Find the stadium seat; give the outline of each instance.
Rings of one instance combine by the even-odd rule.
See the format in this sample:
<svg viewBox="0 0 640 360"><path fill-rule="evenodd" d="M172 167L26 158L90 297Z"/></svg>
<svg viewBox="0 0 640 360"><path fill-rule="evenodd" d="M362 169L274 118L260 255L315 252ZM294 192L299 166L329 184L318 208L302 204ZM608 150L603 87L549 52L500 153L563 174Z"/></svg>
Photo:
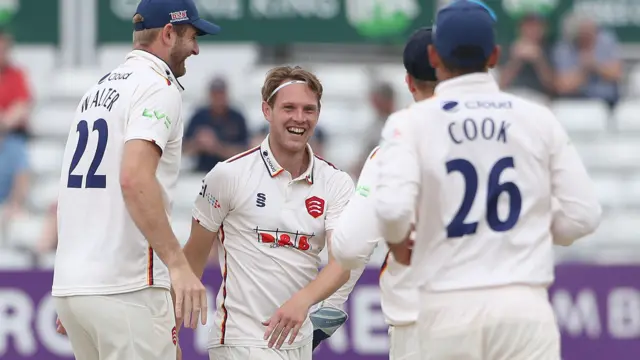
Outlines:
<svg viewBox="0 0 640 360"><path fill-rule="evenodd" d="M365 66L358 64L313 64L308 67L319 79L323 86L323 99L330 100L341 100L357 102L361 102L366 100L371 86L369 70Z"/></svg>
<svg viewBox="0 0 640 360"><path fill-rule="evenodd" d="M49 102L37 107L30 118L30 127L31 133L37 137L52 137L65 139L68 135L70 131L70 125L72 124L76 107L72 106L68 103Z"/></svg>
<svg viewBox="0 0 640 360"><path fill-rule="evenodd" d="M327 138L327 142L324 147L324 158L333 163L338 168L344 171L350 172L355 165L364 157L369 153L364 149L363 139L358 138L351 136L335 135Z"/></svg>
<svg viewBox="0 0 640 360"><path fill-rule="evenodd" d="M618 129L622 132L640 132L640 100L634 99L627 99L629 100L624 100L618 103L613 112L613 119Z"/></svg>
<svg viewBox="0 0 640 360"><path fill-rule="evenodd" d="M54 268L55 260L55 252L51 252L53 253L42 254L38 256L37 260L37 264L40 269L52 270Z"/></svg>
<svg viewBox="0 0 640 360"><path fill-rule="evenodd" d="M565 99L552 102L551 109L568 132L588 132L597 133L606 131L610 111L606 103L600 100L584 99Z"/></svg>
<svg viewBox="0 0 640 360"><path fill-rule="evenodd" d="M628 72L627 79L628 83L627 90L628 96L635 98L640 96L640 64L635 65L629 73Z"/></svg>
<svg viewBox="0 0 640 360"><path fill-rule="evenodd" d="M0 248L0 271L11 271L28 270L32 269L33 263L33 256L26 251L7 248Z"/></svg>
<svg viewBox="0 0 640 360"><path fill-rule="evenodd" d="M190 216L185 219L181 215L180 219L173 219L171 223L172 228L178 240L182 246L186 243L188 239L190 234L191 224L191 218ZM183 216L187 214L182 214Z"/></svg>
<svg viewBox="0 0 640 360"><path fill-rule="evenodd" d="M355 134L355 131L360 127L358 123L357 115L355 110L355 106L350 107L341 102L332 102L328 101L323 103L319 118L319 122L330 136L337 135Z"/></svg>
<svg viewBox="0 0 640 360"><path fill-rule="evenodd" d="M7 243L12 246L20 248L33 249L41 237L42 235L44 223L44 217L33 214L27 214L22 216L18 216L16 219L12 220L8 227Z"/></svg>
<svg viewBox="0 0 640 360"><path fill-rule="evenodd" d="M578 143L575 144L577 149L588 168L593 168L615 170L629 170L636 169L640 161L640 143L633 139L624 137L618 138L612 137L590 142Z"/></svg>
<svg viewBox="0 0 640 360"><path fill-rule="evenodd" d="M29 192L28 199L30 207L34 210L40 212L46 212L57 202L59 191L59 177L49 176L40 176L32 179L32 185Z"/></svg>
<svg viewBox="0 0 640 360"><path fill-rule="evenodd" d="M12 58L17 66L23 69L27 75L28 81L35 96L36 100L46 99L50 95L51 75L55 73L58 53L56 47L52 45L20 45L14 47L12 51Z"/></svg>
<svg viewBox="0 0 640 360"><path fill-rule="evenodd" d="M112 70L119 65L123 63L127 54L132 50L132 46L129 44L109 44L107 45L102 45L98 46L97 51L97 57L98 67L101 72L106 73Z"/></svg>
<svg viewBox="0 0 640 360"><path fill-rule="evenodd" d="M624 191L623 185L624 183L614 173L609 175L592 176L593 181L600 201L603 206L611 207L615 207L619 206L625 202L627 197Z"/></svg>
<svg viewBox="0 0 640 360"><path fill-rule="evenodd" d="M638 219L640 219L640 212L634 211L635 212L618 211L607 214L603 219L602 222L597 230L593 240L599 247L615 249L635 248L636 250L640 249L640 235L637 230L638 228Z"/></svg>
<svg viewBox="0 0 640 360"><path fill-rule="evenodd" d="M57 141L38 139L32 139L27 145L29 165L33 173L38 176L41 175L60 175L61 167L64 153L64 143Z"/></svg>
<svg viewBox="0 0 640 360"><path fill-rule="evenodd" d="M621 192L624 194L625 204L630 207L636 208L640 210L640 175L635 175L626 180L621 187Z"/></svg>
<svg viewBox="0 0 640 360"><path fill-rule="evenodd" d="M190 173L180 177L177 182L175 190L173 194L174 208L178 211L183 211L185 210L190 213L190 211L202 187L202 181L205 175L201 173Z"/></svg>
<svg viewBox="0 0 640 360"><path fill-rule="evenodd" d="M59 99L68 100L76 104L79 103L85 93L103 77L106 73L97 68L75 68L57 69L52 77L51 96L54 99Z"/></svg>

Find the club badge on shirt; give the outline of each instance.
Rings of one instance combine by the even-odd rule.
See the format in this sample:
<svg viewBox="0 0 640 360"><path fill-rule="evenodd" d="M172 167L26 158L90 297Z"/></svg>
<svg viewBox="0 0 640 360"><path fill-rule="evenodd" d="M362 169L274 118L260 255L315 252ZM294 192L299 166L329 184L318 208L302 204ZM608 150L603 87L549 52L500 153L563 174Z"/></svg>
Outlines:
<svg viewBox="0 0 640 360"><path fill-rule="evenodd" d="M323 215L324 213L325 200L316 196L313 196L306 199L305 202L306 207L307 211L312 217L317 218Z"/></svg>

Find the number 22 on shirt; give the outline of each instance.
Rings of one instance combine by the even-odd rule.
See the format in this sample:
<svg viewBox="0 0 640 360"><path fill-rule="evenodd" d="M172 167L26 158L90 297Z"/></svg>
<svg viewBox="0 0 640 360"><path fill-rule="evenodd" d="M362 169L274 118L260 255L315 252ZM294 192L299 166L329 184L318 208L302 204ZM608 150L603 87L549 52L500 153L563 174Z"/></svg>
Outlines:
<svg viewBox="0 0 640 360"><path fill-rule="evenodd" d="M85 120L81 120L77 125L76 130L78 134L78 140L68 172L67 188L82 188L84 178L84 188L106 188L106 175L101 175L95 174L101 163L107 146L108 136L108 125L105 119L99 118L92 122L91 129L89 122ZM86 174L74 174L74 171L84 155L89 156L93 155L89 168ZM96 132L98 137L97 145L95 149L87 149L89 136Z"/></svg>

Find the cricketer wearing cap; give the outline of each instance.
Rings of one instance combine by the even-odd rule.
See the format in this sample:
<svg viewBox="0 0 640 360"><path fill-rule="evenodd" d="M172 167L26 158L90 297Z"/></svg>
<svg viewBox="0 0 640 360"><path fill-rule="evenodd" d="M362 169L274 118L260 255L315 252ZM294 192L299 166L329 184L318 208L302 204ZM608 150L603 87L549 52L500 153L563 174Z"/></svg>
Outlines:
<svg viewBox="0 0 640 360"><path fill-rule="evenodd" d="M359 269L367 263L376 246L385 241L375 223L375 201L376 183L378 179L378 159L377 154L379 146L372 151L364 165L358 180L355 193L345 208L333 235L332 248L336 261L348 269ZM419 312L417 282L412 278L416 275L410 271L408 267L400 263L389 253L385 259L381 270L380 281L382 311L389 327L390 349L390 360L419 360L419 347L416 324ZM436 85L435 69L430 66L428 59L427 48L432 42L432 32L430 28L421 28L412 35L404 48L403 61L407 73L405 79L408 87L416 102L430 98ZM335 298L347 299L342 293L351 291L355 282L354 273L349 281L351 287L341 289L327 301L331 301ZM410 251L411 240L406 240L403 244Z"/></svg>
<svg viewBox="0 0 640 360"><path fill-rule="evenodd" d="M429 58L439 80L434 97L392 115L379 154L379 167L375 206L381 232L395 255L406 256L406 249L400 245L409 233L414 210L417 214L415 243L411 257L411 267L418 275L421 307L418 322L421 359L544 360L560 359L559 333L547 291L554 278L553 244L567 246L596 229L600 221L601 211L592 183L569 137L549 109L501 91L487 70L498 62L499 49L495 44L495 21L484 6L472 1L458 0L438 11L434 33L434 44L429 47Z"/></svg>
<svg viewBox="0 0 640 360"><path fill-rule="evenodd" d="M75 112L64 154L58 205L58 242L52 291L59 317L58 331L68 335L76 360L118 359L174 360L176 356L175 321L174 308L169 290L172 285L176 293L175 315L198 319L201 303L206 307L205 288L192 271L170 226L171 200L170 195L175 185L180 167L183 127L181 115L183 89L177 79L185 74L185 60L199 51L196 35L218 33L218 27L199 18L193 0L142 0L134 17L134 50L127 55L124 63L100 79L83 96Z"/></svg>
<svg viewBox="0 0 640 360"><path fill-rule="evenodd" d="M184 250L194 271L201 276L216 233L219 239L216 243L222 269L223 282L217 297L217 310L209 341L209 355L212 360L255 359L265 360L276 359L311 360L313 326L308 318L311 306L322 301L347 282L349 274L332 259L330 238L339 216L354 190L351 178L314 154L308 143L319 118L322 85L315 75L298 67L277 67L268 72L262 91L262 110L269 123L269 134L262 144L215 166L205 177L201 191L194 204L191 234ZM329 252L329 263L319 273L320 253L327 244Z"/></svg>

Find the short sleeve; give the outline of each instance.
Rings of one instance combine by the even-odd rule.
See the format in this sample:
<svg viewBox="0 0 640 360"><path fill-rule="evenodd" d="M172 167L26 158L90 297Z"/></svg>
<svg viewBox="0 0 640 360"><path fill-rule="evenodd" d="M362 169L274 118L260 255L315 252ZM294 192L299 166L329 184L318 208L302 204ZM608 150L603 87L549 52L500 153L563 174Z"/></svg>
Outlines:
<svg viewBox="0 0 640 360"><path fill-rule="evenodd" d="M193 218L202 226L206 229L212 232L217 232L227 215L232 209L232 197L235 192L236 183L233 169L229 163L219 162L203 179L202 187L196 199L192 213Z"/></svg>
<svg viewBox="0 0 640 360"><path fill-rule="evenodd" d="M607 31L602 33L601 33L598 39L600 43L597 47L597 52L596 56L600 62L607 63L613 61L620 61L620 51L617 38L614 33Z"/></svg>
<svg viewBox="0 0 640 360"><path fill-rule="evenodd" d="M552 54L552 61L554 69L559 72L562 73L574 70L577 64L573 57L575 57L569 44L561 42L556 45L553 49Z"/></svg>
<svg viewBox="0 0 640 360"><path fill-rule="evenodd" d="M182 98L179 92L175 87L164 84L153 84L148 90L144 91L140 94L140 98L133 102L133 106L130 110L129 116L125 132L125 141L136 139L140 139L154 142L163 152L167 143L173 139L173 135L177 126L181 126L180 115L181 117Z"/></svg>
<svg viewBox="0 0 640 360"><path fill-rule="evenodd" d="M352 195L349 202L340 215L338 223L334 230L331 242L333 256L342 266L348 269L355 269L361 266L365 266L378 243L382 239L377 227L370 225L376 222L374 194L377 178L376 149L369 156L363 167L357 184L356 191Z"/></svg>
<svg viewBox="0 0 640 360"><path fill-rule="evenodd" d="M339 218L346 205L354 192L354 183L350 176L345 172L340 171L333 175L328 182L328 190L331 200L328 205L326 218L325 219L325 230L328 231L332 230L337 226Z"/></svg>

